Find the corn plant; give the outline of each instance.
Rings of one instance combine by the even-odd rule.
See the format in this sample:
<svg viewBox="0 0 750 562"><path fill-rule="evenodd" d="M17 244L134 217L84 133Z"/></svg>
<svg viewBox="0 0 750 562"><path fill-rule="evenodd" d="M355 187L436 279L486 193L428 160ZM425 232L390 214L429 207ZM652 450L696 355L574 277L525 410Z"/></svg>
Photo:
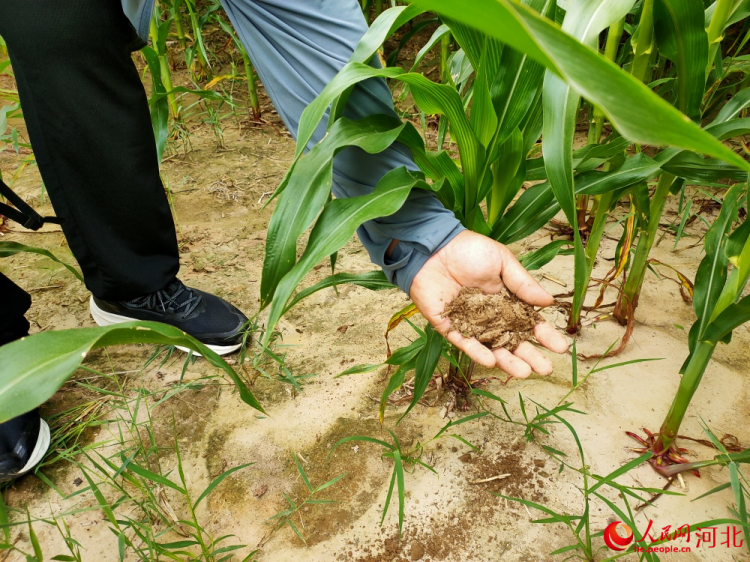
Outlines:
<svg viewBox="0 0 750 562"><path fill-rule="evenodd" d="M731 71L731 54L724 60L719 49L727 27L748 16L736 11L740 3L732 0L716 2L705 13L700 3L665 0L651 0L643 2L639 26L634 35L635 44L631 72L644 82L677 83L663 92L684 114L698 122L726 98L727 92L723 85ZM615 317L624 325L636 307L647 269L649 253L655 241L666 198L672 193L679 192L686 181L715 182L724 178L736 179L740 172L714 162L697 160L691 155L682 155L663 159L662 172L649 203L644 195L645 186L641 184L632 196L638 211L636 228L639 233L632 262L615 310ZM723 140L745 134L745 123L735 118L732 131L725 129L718 136ZM639 51L644 37L648 37L648 49L655 64L648 64L649 57ZM730 121L725 111L708 128ZM735 53L743 49L747 36L736 47ZM747 95L746 90L737 90L740 99ZM672 66L666 71L665 60ZM694 166L684 166L689 161Z"/></svg>
<svg viewBox="0 0 750 562"><path fill-rule="evenodd" d="M151 76L151 94L149 98L149 105L159 161L162 159L171 132L175 131L181 135L186 134L181 126L185 117L181 99L184 94L191 94L203 100L231 103L217 92L207 89L173 86L170 67L167 41L173 22L181 17L178 10L162 11L159 5L155 5L150 27L150 46L144 47L141 51L147 63Z"/></svg>
<svg viewBox="0 0 750 562"><path fill-rule="evenodd" d="M247 83L248 93L248 99L254 122L261 122L261 111L257 89L257 77L246 49L229 23L224 20L220 15L216 14L215 19L223 30L231 37L237 51L241 54L245 71L245 79ZM212 81L214 84L218 78Z"/></svg>
<svg viewBox="0 0 750 562"><path fill-rule="evenodd" d="M183 13L184 0L161 0L164 5L168 8L175 27L175 32L182 51L186 53L187 47L187 37L184 24Z"/></svg>
<svg viewBox="0 0 750 562"><path fill-rule="evenodd" d="M741 297L750 277L750 220L746 219L737 228L733 228L738 216L739 202L748 186L738 183L728 191L724 199L720 213L706 235L704 245L705 256L700 264L696 275L694 305L697 318L689 333L689 354L682 367L679 388L658 434L647 434L645 439L631 433L647 449L653 450L654 456L650 462L658 470L667 465L686 462L675 442L682 422L692 399L708 367L716 346L720 343L729 343L734 329L750 320L750 296Z"/></svg>
<svg viewBox="0 0 750 562"><path fill-rule="evenodd" d="M544 100L551 100L545 107L544 175L535 172L526 179L548 178L555 193L571 225L576 249L576 278L568 331L575 334L580 325L580 314L594 263L609 215L624 194L632 199L635 220L629 220L618 249L616 267L608 282L619 276L630 264L630 270L617 304L615 316L624 325L633 316L627 312L635 308L648 264L648 255L655 240L666 197L681 188L686 180L694 180L700 174L702 181L716 181L724 177L737 178L742 171L715 161L701 159L690 153L668 150L649 159L636 144L637 154L616 153L602 165L602 172L611 173L613 166L632 171L630 186L592 193L586 186L586 174L578 173L574 152L572 174L567 156L560 158L559 146L571 144L581 108L575 96L564 105L555 103L554 90L561 96L565 89L549 73L544 87L550 89ZM704 25L704 11L698 3L680 3L667 0L645 0L632 8L633 3L593 3L609 9L611 21L604 50L604 57L621 65L637 80L651 84L652 67L657 66L658 78L652 83L659 94L685 114L696 120L700 117L704 89L708 40ZM592 46L598 46L598 28L581 24L591 12L592 3L579 2L571 4L563 22L563 29L576 36L575 27L585 28ZM588 143L580 152L604 149L599 144L605 119L603 108L589 103L590 121ZM735 120L727 129L710 131L721 140L742 135L745 123ZM620 136L616 124L611 122L614 132L605 142L614 148L627 149L630 143ZM704 107L714 109L714 93L719 90L709 80ZM647 182L656 176L659 180L654 195L649 197ZM631 37L621 46L623 30L630 19ZM637 231L637 249L631 261L628 254ZM576 194L574 207L565 195L574 190ZM565 137L566 142L552 142L556 135ZM722 102L727 93L723 88L719 97ZM602 18L607 10L601 9L598 17ZM591 217L586 218L590 201ZM559 114L568 112L560 122Z"/></svg>
<svg viewBox="0 0 750 562"><path fill-rule="evenodd" d="M719 141L727 131L705 131L634 77L591 48L600 32L622 20L634 4L628 0L584 0L570 4L567 16L550 0L506 1L480 0L465 6L446 0L426 0L388 10L375 21L344 68L302 114L294 163L276 192L278 200L269 228L261 289L261 306L270 306L268 325L271 330L287 308L299 283L316 264L339 250L363 221L393 213L401 205L410 189L431 189L467 228L507 243L523 239L545 225L561 208L573 228L576 286L573 308L581 305L595 252L587 252L579 231L576 196L610 194L615 202L626 189L644 183L677 158L699 158L694 152L708 154L746 171L750 165ZM388 36L428 8L438 13L456 40L473 72L470 96L460 85L435 83L420 74L397 68L375 68L367 64ZM458 163L440 146L432 152L413 126L385 116L371 116L355 123L341 116L342 105L353 85L370 77L385 77L406 85L423 113L443 115L459 153ZM379 152L397 140L409 147L424 175L397 169L384 176L371 195L345 200L329 200L332 156L343 146L355 145L369 152ZM407 371L416 369L414 400L419 400L443 351L443 338L429 326L387 387L395 390ZM573 151L573 135L581 97L597 107L617 131L604 143ZM641 153L626 159L623 152L633 142L669 147L658 160ZM304 158L300 156L330 106L329 133ZM537 268L553 258L564 245L558 241L540 249L531 261ZM543 159L525 159L544 131ZM296 257L298 238L315 223L301 258ZM514 202L525 179L548 178L544 183L529 188ZM468 372L471 365L461 354L450 353L461 372ZM562 30L552 20L564 17ZM607 163L610 170L596 170Z"/></svg>
<svg viewBox="0 0 750 562"><path fill-rule="evenodd" d="M220 9L218 2L212 2L208 6L202 13L199 13L196 0L184 0L188 15L189 24L193 35L193 44L185 50L185 61L195 80L204 79L210 80L212 76L212 68L209 61L208 50L203 35L203 30L212 13Z"/></svg>

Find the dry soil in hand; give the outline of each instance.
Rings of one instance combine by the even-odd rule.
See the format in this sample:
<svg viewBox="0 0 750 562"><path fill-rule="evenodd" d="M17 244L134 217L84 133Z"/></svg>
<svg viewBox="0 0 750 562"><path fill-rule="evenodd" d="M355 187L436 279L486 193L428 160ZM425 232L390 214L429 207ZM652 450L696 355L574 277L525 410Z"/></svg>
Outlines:
<svg viewBox="0 0 750 562"><path fill-rule="evenodd" d="M534 327L543 319L532 306L522 301L504 288L498 294L484 294L480 289L463 287L456 297L447 305L442 317L449 317L451 324L451 330L456 330L467 337L474 337L491 349L504 347L512 352L524 341L532 340Z"/></svg>

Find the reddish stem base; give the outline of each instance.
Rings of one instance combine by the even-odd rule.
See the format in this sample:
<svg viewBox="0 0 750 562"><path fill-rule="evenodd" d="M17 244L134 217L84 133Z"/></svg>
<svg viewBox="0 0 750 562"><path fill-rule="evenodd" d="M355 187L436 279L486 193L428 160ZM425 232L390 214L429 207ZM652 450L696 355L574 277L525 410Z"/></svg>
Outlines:
<svg viewBox="0 0 750 562"><path fill-rule="evenodd" d="M649 461L652 467L661 475L667 478L672 477L663 471L664 467L672 465L689 463L690 461L682 456L682 455L691 451L677 446L675 440L666 451L657 451L656 446L660 435L654 434L647 429L642 428L647 437L643 438L632 432L626 432L626 434L644 446L633 449L640 454L650 451L654 454ZM695 476L700 477L699 470L692 470Z"/></svg>

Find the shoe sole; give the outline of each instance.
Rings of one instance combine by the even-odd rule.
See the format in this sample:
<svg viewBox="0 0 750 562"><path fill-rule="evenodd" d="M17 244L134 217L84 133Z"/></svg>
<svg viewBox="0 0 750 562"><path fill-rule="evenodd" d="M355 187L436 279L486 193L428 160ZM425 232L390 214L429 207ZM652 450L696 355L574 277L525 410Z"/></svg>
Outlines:
<svg viewBox="0 0 750 562"><path fill-rule="evenodd" d="M105 311L100 308L91 296L90 303L90 312L95 322L100 326L108 326L120 323L137 321L138 319L123 316ZM220 356L231 353L239 349L242 343L224 346L204 344L208 348ZM178 349L187 353L192 352L194 356L202 357L203 356L199 353L182 346L174 346Z"/></svg>
<svg viewBox="0 0 750 562"><path fill-rule="evenodd" d="M20 476L31 471L34 467L42 461L49 448L51 440L49 426L44 420L40 420L40 429L34 449L28 461L18 474Z"/></svg>

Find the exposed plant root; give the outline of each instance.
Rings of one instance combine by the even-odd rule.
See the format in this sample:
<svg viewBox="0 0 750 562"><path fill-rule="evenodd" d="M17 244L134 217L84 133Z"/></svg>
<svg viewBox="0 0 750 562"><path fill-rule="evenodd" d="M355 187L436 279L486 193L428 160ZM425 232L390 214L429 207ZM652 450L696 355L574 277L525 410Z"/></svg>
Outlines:
<svg viewBox="0 0 750 562"><path fill-rule="evenodd" d="M430 381L424 394L424 398L419 401L420 404L427 407L435 407L445 393L452 393L457 397L461 399L457 405L457 409L461 411L466 411L470 409L470 399L472 395L471 389L487 384L491 381L498 381L503 382L500 378L492 376L472 381L469 375L465 380L457 376L449 376L444 379L442 375L436 374ZM396 397L390 396L387 401L388 405L396 406L410 402L413 398L413 380L403 384L400 391L406 393ZM427 396L435 391L435 397L431 402L426 400ZM378 402L381 401L373 399Z"/></svg>
<svg viewBox="0 0 750 562"><path fill-rule="evenodd" d="M671 478L671 475L667 474L662 470L664 467L679 464L688 464L690 461L681 455L690 453L689 450L677 446L675 440L667 451L657 452L654 449L658 439L658 434L654 434L644 427L643 430L646 435L645 439L632 432L626 432L627 435L640 443L644 447L638 447L634 449L637 453L642 454L650 451L654 454L648 462L659 474L667 478ZM700 472L696 469L692 471L695 476L700 477Z"/></svg>
<svg viewBox="0 0 750 562"><path fill-rule="evenodd" d="M599 354L589 355L579 354L578 357L583 360L600 359L617 356L624 350L628 343L634 328L634 315L631 307L628 315L628 319L626 329L620 344L617 348L610 351L604 354Z"/></svg>
<svg viewBox="0 0 750 562"><path fill-rule="evenodd" d="M564 239L573 240L574 238L574 233L572 227L568 224L554 219L550 221L548 228L551 230L550 239L557 237ZM593 216L588 221L579 223L579 233L584 244L588 241L593 223Z"/></svg>
<svg viewBox="0 0 750 562"><path fill-rule="evenodd" d="M736 436L729 434L725 434L719 441L728 453L736 453L744 450ZM678 438L692 441L713 449L719 450L710 440L693 438L682 435L678 435Z"/></svg>
<svg viewBox="0 0 750 562"><path fill-rule="evenodd" d="M601 309L608 308L616 306L616 302L611 302L613 303L603 304L597 304L590 306L584 306L583 305L582 310L589 312L594 311Z"/></svg>
<svg viewBox="0 0 750 562"><path fill-rule="evenodd" d="M634 508L635 511L639 511L648 506L651 506L657 499L663 495L663 493L656 493L651 496L647 501L642 503L638 505ZM675 476L670 478L662 489L663 491L667 491L669 489L676 478Z"/></svg>

